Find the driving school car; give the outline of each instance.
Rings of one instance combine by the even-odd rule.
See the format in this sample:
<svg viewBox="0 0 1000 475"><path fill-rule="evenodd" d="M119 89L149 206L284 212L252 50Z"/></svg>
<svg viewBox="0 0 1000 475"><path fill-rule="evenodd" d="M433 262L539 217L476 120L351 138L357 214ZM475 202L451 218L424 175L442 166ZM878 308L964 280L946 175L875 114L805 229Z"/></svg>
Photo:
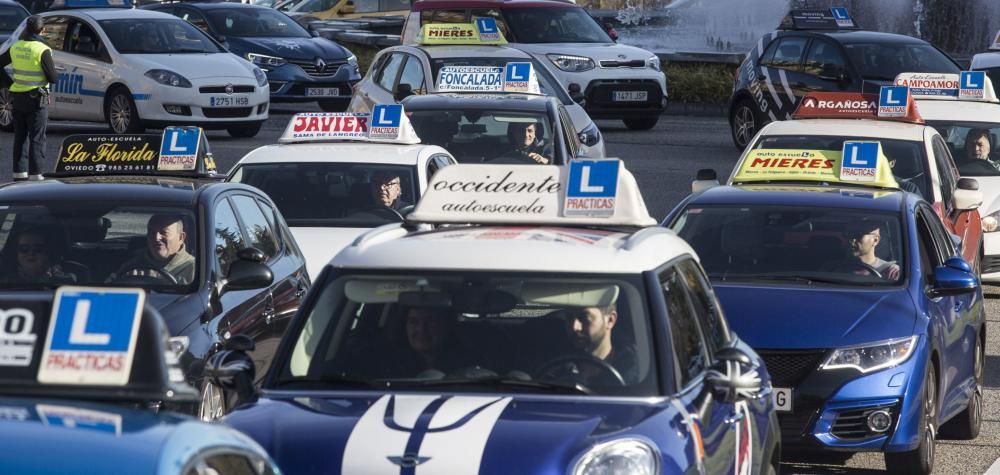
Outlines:
<svg viewBox="0 0 1000 475"><path fill-rule="evenodd" d="M880 140L846 141L841 151L798 149L754 149L738 162L727 186L696 181L700 190L682 201L663 222L696 249L735 331L762 356L771 375L785 447L855 452L882 451L890 473L932 473L937 437L974 439L981 426L984 352L986 333L983 293L971 265L961 258L934 208L915 194L901 191Z"/></svg>
<svg viewBox="0 0 1000 475"><path fill-rule="evenodd" d="M406 113L401 105L376 105L372 113L299 113L291 119L278 143L252 150L233 167L227 180L252 186L262 190L274 201L303 252L310 276L317 276L334 255L370 228L393 222L401 222L424 191L430 178L442 168L456 162L451 154L439 146L423 144L412 128ZM387 206L382 202L394 193L395 201ZM380 176L390 180L378 182Z"/></svg>
<svg viewBox="0 0 1000 475"><path fill-rule="evenodd" d="M974 55L971 61L970 69L973 70L986 72L991 81L995 84L1000 82L1000 31L998 31L993 42L988 51Z"/></svg>
<svg viewBox="0 0 1000 475"><path fill-rule="evenodd" d="M197 391L184 383L179 363L169 348L166 325L154 309L144 304L145 294L141 289L77 287L62 287L53 292L0 291L0 456L5 473L82 473L150 474L237 473L271 475L281 472L260 445L239 432L220 425L203 423L189 417L155 410L164 402L187 404L197 400Z"/></svg>
<svg viewBox="0 0 1000 475"><path fill-rule="evenodd" d="M256 401L233 410L223 421L262 443L287 473L520 473L755 473L775 470L780 454L767 374L755 354L732 334L691 249L670 232L653 226L634 179L618 160L572 162L567 166L452 165L439 171L406 223L386 225L368 232L336 256L324 270L280 348L280 363L273 365L259 394L241 394L241 401ZM237 365L247 357L232 351L208 370L224 384L253 377Z"/></svg>
<svg viewBox="0 0 1000 475"><path fill-rule="evenodd" d="M160 135L76 135L65 138L55 169L44 181L0 185L1 217L8 231L0 252L0 289L46 290L62 284L142 287L148 292L148 302L162 314L171 337L171 350L180 361L185 379L203 392L199 410L208 419L224 402L202 376L203 361L223 345L227 332L247 334L256 345L252 353L257 366L268 365L276 345L310 283L303 258L275 204L257 188L220 181L201 128L168 128ZM40 276L20 272L36 268L43 253L49 266ZM36 259L23 261L22 252Z"/></svg>
<svg viewBox="0 0 1000 475"><path fill-rule="evenodd" d="M267 117L269 90L266 76L259 68L232 54L191 24L166 13L132 9L129 0L67 0L40 14L46 26L43 38L52 51L52 57L59 73L59 80L50 87L52 102L48 109L49 119L107 123L114 133L140 134L145 128L160 128L170 125L195 125L210 129L224 129L234 137L254 137ZM0 88L0 110L9 110L11 103L9 90ZM0 113L0 130L13 130L13 116ZM8 48L13 40L8 40L0 49ZM13 38L25 27L23 21Z"/></svg>
<svg viewBox="0 0 1000 475"><path fill-rule="evenodd" d="M892 171L902 190L918 194L932 205L949 232L957 236L962 256L979 273L981 266L983 231L978 208L984 200L977 180L960 176L950 149L945 140L935 128L925 124L907 86L885 86L879 95L844 93L810 93L805 96L793 116L794 120L774 122L764 127L751 142L751 146L741 155L742 160L760 148L840 151L845 141L863 141L878 140L890 162Z"/></svg>

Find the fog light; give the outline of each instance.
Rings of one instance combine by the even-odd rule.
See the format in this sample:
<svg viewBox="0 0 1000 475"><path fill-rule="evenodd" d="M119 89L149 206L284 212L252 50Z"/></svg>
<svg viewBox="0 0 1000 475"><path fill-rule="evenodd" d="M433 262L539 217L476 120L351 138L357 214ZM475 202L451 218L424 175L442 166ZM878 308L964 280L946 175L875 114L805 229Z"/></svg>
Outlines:
<svg viewBox="0 0 1000 475"><path fill-rule="evenodd" d="M868 415L867 420L868 427L872 432L879 433L887 432L891 423L891 417L887 410L877 410Z"/></svg>

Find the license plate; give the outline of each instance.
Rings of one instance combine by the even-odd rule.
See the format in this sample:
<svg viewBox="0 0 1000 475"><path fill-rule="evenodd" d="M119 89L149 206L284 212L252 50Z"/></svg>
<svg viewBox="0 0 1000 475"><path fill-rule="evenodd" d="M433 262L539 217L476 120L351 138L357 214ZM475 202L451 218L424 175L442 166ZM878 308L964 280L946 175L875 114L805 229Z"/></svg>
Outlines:
<svg viewBox="0 0 1000 475"><path fill-rule="evenodd" d="M772 393L775 405L776 412L792 412L792 389L788 388L773 388Z"/></svg>
<svg viewBox="0 0 1000 475"><path fill-rule="evenodd" d="M326 88L306 88L306 96L313 96L317 97L328 96L339 96L340 94L339 88L333 87Z"/></svg>
<svg viewBox="0 0 1000 475"><path fill-rule="evenodd" d="M612 91L612 98L614 102L640 102L648 100L648 91Z"/></svg>
<svg viewBox="0 0 1000 475"><path fill-rule="evenodd" d="M214 96L210 97L210 107L226 107L249 106L249 98L244 96L230 96Z"/></svg>

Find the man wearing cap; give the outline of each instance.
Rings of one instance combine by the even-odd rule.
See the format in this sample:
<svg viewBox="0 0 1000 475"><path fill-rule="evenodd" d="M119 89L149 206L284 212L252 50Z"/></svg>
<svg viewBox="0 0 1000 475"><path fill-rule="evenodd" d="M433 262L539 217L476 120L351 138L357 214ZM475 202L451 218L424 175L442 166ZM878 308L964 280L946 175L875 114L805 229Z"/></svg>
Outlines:
<svg viewBox="0 0 1000 475"><path fill-rule="evenodd" d="M147 246L123 264L118 274L128 276L136 274L146 275L146 271L153 271L168 274L174 278L178 284L185 285L193 282L196 266L196 259L185 249L186 234L182 217L178 215L168 214L160 214L151 216L147 225ZM113 280L118 276L111 276Z"/></svg>
<svg viewBox="0 0 1000 475"><path fill-rule="evenodd" d="M15 181L31 179L36 180L42 179L39 167L44 160L47 122L47 108L49 104L48 84L57 82L58 76L53 62L51 50L40 35L44 32L45 26L41 17L32 15L27 20L19 39L0 58L0 71L8 65L12 65L13 73L13 81L9 89L12 97L14 138L13 155L13 177ZM26 171L23 160L28 157L28 166ZM25 151L26 140L29 145Z"/></svg>
<svg viewBox="0 0 1000 475"><path fill-rule="evenodd" d="M572 308L567 311L568 323L568 329L576 347L586 352L595 358L608 363L618 371L626 383L631 384L638 381L638 363L635 349L626 345L614 346L612 340L612 332L618 320L616 300L618 296L618 287L612 287L606 291L600 300L610 302L603 306L582 307Z"/></svg>

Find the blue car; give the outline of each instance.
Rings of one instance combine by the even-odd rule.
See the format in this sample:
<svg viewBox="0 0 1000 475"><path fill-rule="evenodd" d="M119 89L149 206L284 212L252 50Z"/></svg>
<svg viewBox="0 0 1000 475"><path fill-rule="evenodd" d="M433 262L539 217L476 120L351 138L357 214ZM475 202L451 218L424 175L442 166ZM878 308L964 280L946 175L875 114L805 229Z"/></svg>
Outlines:
<svg viewBox="0 0 1000 475"><path fill-rule="evenodd" d="M197 3L165 3L146 6L142 8L165 12L185 19L217 40L233 53L254 63L266 73L270 86L272 103L293 102L317 102L324 111L339 112L346 110L351 99L353 85L361 79L356 56L339 44L318 36L313 30L308 30L283 13L263 6L229 2Z"/></svg>
<svg viewBox="0 0 1000 475"><path fill-rule="evenodd" d="M695 248L734 330L762 356L772 377L785 449L885 452L886 465L893 473L931 473L936 437L969 439L977 437L981 422L985 327L983 295L977 278L931 206L917 195L901 191L877 142L864 142L878 150L876 168L854 167L856 143L846 142L844 151L756 150L739 163L729 186L710 186L684 199L663 223ZM697 185L701 189L713 177L703 172ZM841 164L843 156L853 157L849 164Z"/></svg>
<svg viewBox="0 0 1000 475"><path fill-rule="evenodd" d="M198 474L273 475L281 472L258 443L230 428L162 410L196 402L198 392L185 383L177 359L169 348L167 327L154 308L145 304L145 292L137 289L62 287L55 291L0 292L0 396L0 466L4 473L33 474Z"/></svg>

